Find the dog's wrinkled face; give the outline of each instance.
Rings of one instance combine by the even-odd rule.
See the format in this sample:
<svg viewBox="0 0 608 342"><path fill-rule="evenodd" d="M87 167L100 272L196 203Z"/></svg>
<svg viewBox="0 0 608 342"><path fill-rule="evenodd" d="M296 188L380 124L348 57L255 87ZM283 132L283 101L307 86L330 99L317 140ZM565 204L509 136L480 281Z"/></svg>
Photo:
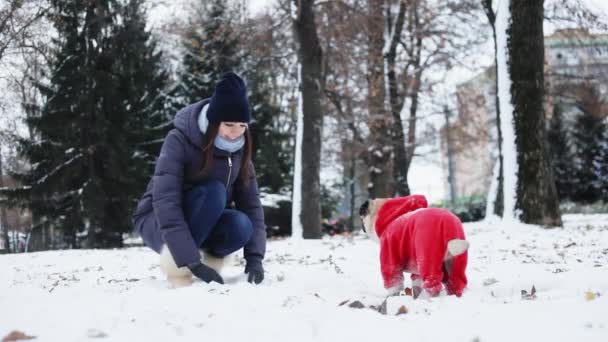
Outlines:
<svg viewBox="0 0 608 342"><path fill-rule="evenodd" d="M375 225L377 212L382 205L388 199L384 198L380 198L378 199L371 199L366 201L360 206L359 210L359 214L361 218L363 225L363 229L371 239L378 241L379 239L376 233Z"/></svg>

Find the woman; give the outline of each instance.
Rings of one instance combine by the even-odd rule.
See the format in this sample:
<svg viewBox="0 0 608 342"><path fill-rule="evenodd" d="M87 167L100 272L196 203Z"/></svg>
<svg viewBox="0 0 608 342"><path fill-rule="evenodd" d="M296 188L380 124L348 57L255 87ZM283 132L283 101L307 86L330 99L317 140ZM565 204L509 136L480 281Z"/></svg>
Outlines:
<svg viewBox="0 0 608 342"><path fill-rule="evenodd" d="M266 247L266 237L264 219L253 165L251 161L252 146L248 124L251 119L245 84L239 76L228 72L216 86L213 96L180 110L174 120L174 127L165 138L156 165L154 174L132 218L134 225L142 237L145 244L161 255L161 267L172 283L179 285L190 282L193 275L206 282L224 283L217 270L226 256L244 247L245 267L249 282L259 283L265 278L262 263ZM234 202L234 210L226 207Z"/></svg>

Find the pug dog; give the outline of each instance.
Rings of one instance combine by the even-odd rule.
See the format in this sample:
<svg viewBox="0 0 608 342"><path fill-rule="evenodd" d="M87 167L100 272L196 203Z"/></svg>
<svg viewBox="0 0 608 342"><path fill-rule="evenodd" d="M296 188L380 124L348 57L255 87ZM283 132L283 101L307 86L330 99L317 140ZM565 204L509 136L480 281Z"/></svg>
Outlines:
<svg viewBox="0 0 608 342"><path fill-rule="evenodd" d="M365 231L370 238L380 243L380 263L384 286L392 296L404 290L404 280L403 271L411 274L413 298L418 298L423 292L431 296L437 296L444 287L449 295L461 296L467 283L466 271L469 243L466 239L461 221L450 211L440 208L428 208L428 203L424 195L412 195L403 197L370 199L361 205L359 212Z"/></svg>

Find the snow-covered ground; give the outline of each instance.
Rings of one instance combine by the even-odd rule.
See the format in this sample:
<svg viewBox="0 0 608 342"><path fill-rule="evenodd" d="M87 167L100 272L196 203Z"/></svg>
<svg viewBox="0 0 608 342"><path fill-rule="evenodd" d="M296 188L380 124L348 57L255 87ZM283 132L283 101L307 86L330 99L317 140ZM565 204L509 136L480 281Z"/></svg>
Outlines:
<svg viewBox="0 0 608 342"><path fill-rule="evenodd" d="M566 215L564 228L548 230L522 224L488 223L465 224L465 229L471 244L468 270L469 286L462 298L443 295L434 299L413 300L411 296L388 297L385 316L367 307L380 305L385 299L379 272L377 244L362 236L330 238L319 241L269 241L266 262L266 281L259 286L249 285L241 275L243 266L238 255L224 273L227 285L209 285L198 282L187 288L169 289L156 263L158 256L144 247L119 250L74 250L0 256L0 339L14 329L37 337L37 341L84 341L95 338L111 341L373 341L381 340L426 341L608 341L608 215ZM536 297L522 296L522 289L529 294L534 285ZM402 305L408 310L406 314L394 315ZM366 308L348 307L357 300Z"/></svg>

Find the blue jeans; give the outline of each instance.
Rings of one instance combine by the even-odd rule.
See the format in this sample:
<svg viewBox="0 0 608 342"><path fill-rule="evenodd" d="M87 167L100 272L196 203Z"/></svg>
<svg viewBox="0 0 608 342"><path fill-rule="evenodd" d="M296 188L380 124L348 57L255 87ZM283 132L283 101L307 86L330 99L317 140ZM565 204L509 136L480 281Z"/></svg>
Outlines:
<svg viewBox="0 0 608 342"><path fill-rule="evenodd" d="M230 254L238 250L248 243L253 233L253 225L247 215L240 211L225 208L226 202L226 190L224 185L218 181L205 181L183 194L182 205L186 222L195 242L200 248L217 257L222 257ZM160 254L163 243L159 226L154 217L154 212L149 215L137 220L136 224L145 244Z"/></svg>
<svg viewBox="0 0 608 342"><path fill-rule="evenodd" d="M224 185L218 181L206 181L185 193L182 205L184 209L185 218L194 240L200 248L217 257L222 257L230 254L242 248L251 238L253 231L253 225L247 215L237 210L225 209L226 201L226 191Z"/></svg>

